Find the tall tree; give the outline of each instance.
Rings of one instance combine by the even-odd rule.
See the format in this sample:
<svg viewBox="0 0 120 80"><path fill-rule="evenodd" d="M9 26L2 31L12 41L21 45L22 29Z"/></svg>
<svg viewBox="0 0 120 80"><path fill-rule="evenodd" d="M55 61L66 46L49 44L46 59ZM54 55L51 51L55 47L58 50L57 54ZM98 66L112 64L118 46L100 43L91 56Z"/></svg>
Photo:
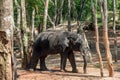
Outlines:
<svg viewBox="0 0 120 80"><path fill-rule="evenodd" d="M47 17L48 13L48 8L49 0L45 0L44 13L43 26L43 31L46 31Z"/></svg>
<svg viewBox="0 0 120 80"><path fill-rule="evenodd" d="M21 17L21 8L17 0L14 0L17 10L17 22L16 20L17 25L16 26L20 28L20 23L21 19L20 15Z"/></svg>
<svg viewBox="0 0 120 80"><path fill-rule="evenodd" d="M71 11L73 16L72 17L73 20L77 20L77 15L78 17L76 6L76 4L74 0L72 0L71 3Z"/></svg>
<svg viewBox="0 0 120 80"><path fill-rule="evenodd" d="M62 23L62 14L63 10L64 0L56 0L56 2L57 2L55 6L56 8L54 9L58 12L56 12L56 16L55 19L56 17L55 21L55 25L57 25L61 23ZM54 13L55 13L55 12L54 11Z"/></svg>
<svg viewBox="0 0 120 80"><path fill-rule="evenodd" d="M68 31L71 31L71 0L68 0Z"/></svg>
<svg viewBox="0 0 120 80"><path fill-rule="evenodd" d="M21 21L21 7L18 2L17 0L13 0L15 1L15 5L17 8L17 17L16 26L16 30L14 30L14 38L16 36L19 41L19 45L21 57L23 54L23 45L21 31L21 25L20 27ZM21 66L22 66L22 65L21 64Z"/></svg>
<svg viewBox="0 0 120 80"><path fill-rule="evenodd" d="M0 0L0 80L13 80L13 68L14 70L13 65L14 65L13 62L14 58L13 60L14 57L13 52L13 29L14 25L13 12L13 0Z"/></svg>
<svg viewBox="0 0 120 80"><path fill-rule="evenodd" d="M25 0L21 0L21 6L22 20L22 34L23 38L22 36L23 44L23 50L24 54L22 56L22 61L23 59L22 63L22 67L25 68L26 68L28 63L27 58L27 53L28 43L27 30L26 32L27 27L26 18L26 11L25 4Z"/></svg>
<svg viewBox="0 0 120 80"><path fill-rule="evenodd" d="M81 0L80 3L80 10L78 14L77 21L78 27L78 31L80 31L82 27L81 28L81 24L82 23L78 22L82 20L82 16L83 10L84 9L86 0Z"/></svg>
<svg viewBox="0 0 120 80"><path fill-rule="evenodd" d="M54 18L52 22L52 20L48 13L47 14L48 19L52 25L53 26L53 30L57 29L55 28L55 24L56 14L56 7L55 9L54 12ZM54 6L57 7L56 6L55 3L56 5L56 0L54 0ZM44 4L45 6L45 2L42 0Z"/></svg>
<svg viewBox="0 0 120 80"><path fill-rule="evenodd" d="M80 12L78 14L78 20L81 20L82 18L83 8L84 10L86 0L81 0L81 1L80 5L81 3L80 8Z"/></svg>
<svg viewBox="0 0 120 80"><path fill-rule="evenodd" d="M117 62L117 53L118 55L117 50L117 41L116 28L116 20L115 22L116 18L116 0L113 0L113 27L114 39L114 44L115 56L115 62Z"/></svg>
<svg viewBox="0 0 120 80"><path fill-rule="evenodd" d="M106 52L106 57L108 66L109 76L112 77L114 76L113 65L112 60L112 56L110 50L108 36L108 24L107 26L108 19L107 21L108 17L108 16L107 12L108 14L107 9L107 0L99 0L100 5L101 9L102 20L103 30L103 34L104 44Z"/></svg>
<svg viewBox="0 0 120 80"><path fill-rule="evenodd" d="M35 13L35 9L33 9L32 14L32 19L31 23L32 21L31 32L32 30L31 35L32 41L34 41L34 25Z"/></svg>
<svg viewBox="0 0 120 80"><path fill-rule="evenodd" d="M91 0L92 9L93 15L93 19L95 27L96 41L96 49L99 61L100 67L100 73L102 78L104 74L103 73L103 64L101 55L99 45L99 34L98 30L97 17L96 11L97 11L95 7L94 1L96 0Z"/></svg>
<svg viewBox="0 0 120 80"><path fill-rule="evenodd" d="M56 25L57 12L57 0L53 0L54 4L54 14L53 21L55 24Z"/></svg>

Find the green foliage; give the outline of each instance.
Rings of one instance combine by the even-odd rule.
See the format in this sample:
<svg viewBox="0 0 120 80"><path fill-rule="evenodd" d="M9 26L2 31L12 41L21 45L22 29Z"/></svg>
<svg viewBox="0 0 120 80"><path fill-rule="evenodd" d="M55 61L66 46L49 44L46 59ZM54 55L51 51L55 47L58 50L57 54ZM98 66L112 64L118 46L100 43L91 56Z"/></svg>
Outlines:
<svg viewBox="0 0 120 80"><path fill-rule="evenodd" d="M35 25L37 28L39 24L40 25L41 23L41 26L43 21L44 7L44 1L46 0L26 0L26 7L27 19L27 23L29 27L31 24L31 22L32 12L34 8L36 13L35 16ZM82 13L82 19L80 20L85 21L92 21L92 17L91 4L91 0L86 0ZM55 8L57 9L57 13L60 11L58 11L60 8L62 0L57 0L57 6L54 5L54 0L50 0L49 3L48 13L52 20L53 20L55 15L54 11L55 13ZM71 17L72 21L74 19L76 19L77 15L80 13L81 9L81 1L83 0L74 0L75 4L75 5L74 9L72 5L71 8ZM68 11L68 0L64 0L62 15L63 22L64 21L68 20L67 19ZM101 18L100 9L99 5L95 3L96 8L97 6L97 13L98 21L101 22ZM111 11L113 10L113 4L112 0L108 0L108 10ZM15 5L14 8L14 18L16 24L17 16L17 9ZM116 0L117 2L117 11L120 11L120 0ZM47 22L49 23L47 25L48 27L52 25L51 24L48 20ZM17 0L20 5L20 1L22 0ZM73 2L72 0L71 2ZM79 20L79 17L78 18Z"/></svg>
<svg viewBox="0 0 120 80"><path fill-rule="evenodd" d="M119 11L120 9L120 0L117 0L117 7Z"/></svg>
<svg viewBox="0 0 120 80"><path fill-rule="evenodd" d="M51 18L53 18L55 14L54 13L54 8L55 10L54 3L51 1L49 2L48 13Z"/></svg>

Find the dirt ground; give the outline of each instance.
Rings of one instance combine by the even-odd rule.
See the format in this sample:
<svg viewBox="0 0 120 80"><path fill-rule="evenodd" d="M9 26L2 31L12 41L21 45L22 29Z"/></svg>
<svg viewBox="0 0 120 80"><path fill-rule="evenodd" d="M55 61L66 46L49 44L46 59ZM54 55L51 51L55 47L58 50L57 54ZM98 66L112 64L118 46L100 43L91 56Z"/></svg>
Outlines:
<svg viewBox="0 0 120 80"><path fill-rule="evenodd" d="M100 30L100 47L101 51L100 49L103 58L104 66L104 77L100 77L100 73L99 64L95 49L95 36L94 31L92 31L86 32L87 38L88 38L91 49L91 51L93 58L92 57L93 62L92 63L88 63L87 72L87 74L84 74L83 71L83 62L81 54L77 52L75 52L75 58L77 66L78 72L79 73L72 73L71 70L71 66L69 62L70 61L67 61L67 65L66 68L67 72L60 72L60 59L59 55L49 55L46 60L46 64L49 70L50 68L50 71L38 71L40 70L34 71L29 71L23 70L19 68L18 67L17 73L18 71L18 80L120 80L120 60L117 60L119 61L115 63L114 60L114 47L113 34L112 32L114 31L109 30L109 37L111 52L113 56L113 60L114 64L113 62L114 72L114 77L108 77L109 75L107 68L107 66L105 58L105 53L103 45L102 34L102 30ZM120 49L119 51L120 47L120 30L117 30L117 37L118 35L117 39L118 43L117 42L118 50L118 59L120 59ZM39 69L39 66L38 67Z"/></svg>

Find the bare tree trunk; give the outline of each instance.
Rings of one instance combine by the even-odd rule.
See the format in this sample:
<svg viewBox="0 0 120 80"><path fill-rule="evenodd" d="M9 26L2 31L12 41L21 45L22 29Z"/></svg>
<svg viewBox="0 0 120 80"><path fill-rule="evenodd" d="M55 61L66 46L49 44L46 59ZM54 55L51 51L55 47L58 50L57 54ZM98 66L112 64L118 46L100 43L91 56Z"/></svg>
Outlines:
<svg viewBox="0 0 120 80"><path fill-rule="evenodd" d="M78 32L80 32L82 28L81 27L80 25L82 24L78 21L81 21L82 17L82 14L86 0L81 0L80 10L77 17L77 21L78 29L77 27Z"/></svg>
<svg viewBox="0 0 120 80"><path fill-rule="evenodd" d="M104 47L105 45L106 55L107 63L108 65L109 77L113 77L114 76L113 65L112 60L112 56L110 50L108 38L108 32L107 23L108 21L107 20L108 16L107 11L107 0L99 0L100 2L101 11L102 17L103 31Z"/></svg>
<svg viewBox="0 0 120 80"><path fill-rule="evenodd" d="M62 14L63 8L64 0L61 0L61 4L59 10L58 9L58 14L60 18L59 20L61 21L59 21L61 25L62 21Z"/></svg>
<svg viewBox="0 0 120 80"><path fill-rule="evenodd" d="M49 15L48 13L47 15L48 19L52 25L53 26L53 30L57 29L55 27L55 20L56 14L54 10L54 12L55 14L53 15L55 15L53 21L52 20L50 16ZM45 2L42 0L44 4L45 6ZM55 1L56 3L56 0Z"/></svg>
<svg viewBox="0 0 120 80"><path fill-rule="evenodd" d="M71 31L71 0L68 0L68 31Z"/></svg>
<svg viewBox="0 0 120 80"><path fill-rule="evenodd" d="M82 18L82 13L84 8L85 2L88 0L81 0L80 11L78 15L78 20L81 20Z"/></svg>
<svg viewBox="0 0 120 80"><path fill-rule="evenodd" d="M55 10L57 10L53 13L55 13L54 21L56 26L57 25L62 23L62 14L63 8L64 0L59 0L54 2L55 4L55 8L56 6ZM60 5L57 5L58 2Z"/></svg>
<svg viewBox="0 0 120 80"><path fill-rule="evenodd" d="M43 27L43 31L46 31L47 17L48 13L48 8L49 0L45 0L45 5L44 10L44 14Z"/></svg>
<svg viewBox="0 0 120 80"><path fill-rule="evenodd" d="M19 45L21 57L23 56L23 45L21 33L21 29L20 25L21 21L21 8L17 0L15 0L15 4L17 8L17 22L16 27L18 32L15 33L19 35L16 36L19 38ZM21 66L22 68L22 63Z"/></svg>
<svg viewBox="0 0 120 80"><path fill-rule="evenodd" d="M19 5L17 0L13 0L15 1L15 4L17 8L17 27L20 27L20 14L21 10L20 12L21 8L20 5Z"/></svg>
<svg viewBox="0 0 120 80"><path fill-rule="evenodd" d="M59 14L60 18L60 25L63 21L62 16L62 12L63 10L61 8L60 12L60 16Z"/></svg>
<svg viewBox="0 0 120 80"><path fill-rule="evenodd" d="M74 0L72 0L72 5L71 6L73 7L74 13L74 20L77 20L78 14L77 13L76 4Z"/></svg>
<svg viewBox="0 0 120 80"><path fill-rule="evenodd" d="M26 28L27 30L26 17L26 13L25 4L25 0L21 0L21 4L22 14L22 30L23 38L22 39L23 43L23 47L24 55L22 55L22 61L23 59L22 64L22 68L26 68L28 63L27 58L27 54L28 42L27 33Z"/></svg>
<svg viewBox="0 0 120 80"><path fill-rule="evenodd" d="M12 80L15 78L13 77L14 71L13 73L14 68L13 59L14 61L13 57L14 59L13 50L13 29L14 25L13 12L13 1L11 0L1 0L0 3L0 80Z"/></svg>
<svg viewBox="0 0 120 80"><path fill-rule="evenodd" d="M120 19L120 9L119 11L119 21Z"/></svg>
<svg viewBox="0 0 120 80"><path fill-rule="evenodd" d="M116 20L115 22L116 18L116 0L113 0L113 26L114 38L114 44L115 56L115 62L117 62L117 53L118 55L117 48L117 41L116 28Z"/></svg>
<svg viewBox="0 0 120 80"><path fill-rule="evenodd" d="M56 27L56 23L57 11L57 0L54 0L54 14L53 21L55 24Z"/></svg>
<svg viewBox="0 0 120 80"><path fill-rule="evenodd" d="M52 20L48 14L48 18L51 23L53 27L53 31L54 30L56 29L55 24Z"/></svg>
<svg viewBox="0 0 120 80"><path fill-rule="evenodd" d="M96 38L96 49L99 61L100 67L100 73L102 78L104 76L103 71L103 64L101 55L99 45L99 35L97 21L97 16L95 7L94 2L95 0L94 1L92 0L91 1L92 6L93 18L95 26L95 30Z"/></svg>
<svg viewBox="0 0 120 80"><path fill-rule="evenodd" d="M34 23L35 13L35 9L33 9L32 14L32 20L31 33L31 38L33 42L34 40Z"/></svg>

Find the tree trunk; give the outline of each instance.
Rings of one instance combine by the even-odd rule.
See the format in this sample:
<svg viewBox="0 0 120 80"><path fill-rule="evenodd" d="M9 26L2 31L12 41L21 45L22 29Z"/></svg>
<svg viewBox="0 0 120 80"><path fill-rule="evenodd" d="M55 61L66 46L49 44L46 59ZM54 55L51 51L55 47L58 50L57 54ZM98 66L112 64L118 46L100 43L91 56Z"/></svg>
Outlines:
<svg viewBox="0 0 120 80"><path fill-rule="evenodd" d="M81 0L80 11L78 14L78 20L80 20L81 22L82 17L82 13L84 8L85 2L88 0Z"/></svg>
<svg viewBox="0 0 120 80"><path fill-rule="evenodd" d="M43 31L46 31L47 17L48 13L48 8L49 0L45 0L45 5L44 10L44 14L43 27Z"/></svg>
<svg viewBox="0 0 120 80"><path fill-rule="evenodd" d="M113 65L112 60L112 56L110 50L108 36L107 20L108 16L107 11L107 0L102 0L104 1L100 0L98 1L100 1L101 13L102 17L103 31L104 47L105 45L106 55L107 63L108 65L109 77L113 77L114 76Z"/></svg>
<svg viewBox="0 0 120 80"><path fill-rule="evenodd" d="M99 45L99 34L98 30L97 17L96 11L95 7L94 2L95 1L91 0L92 8L93 16L93 20L95 25L95 29L96 39L96 49L99 61L100 67L100 72L102 78L104 76L103 71L103 64L101 55Z"/></svg>
<svg viewBox="0 0 120 80"><path fill-rule="evenodd" d="M68 31L71 31L71 0L68 0Z"/></svg>
<svg viewBox="0 0 120 80"><path fill-rule="evenodd" d="M55 22L55 25L61 24L62 22L62 14L63 8L64 0L59 1L61 0L58 1L55 3L56 5L55 4L56 9L55 7L56 12L53 13L57 14L55 16L55 20L54 18ZM59 3L61 5L58 5L56 4Z"/></svg>
<svg viewBox="0 0 120 80"><path fill-rule="evenodd" d="M58 14L60 18L59 17L59 22L61 25L62 21L62 16L63 8L64 0L61 0L61 4L59 10L58 9Z"/></svg>
<svg viewBox="0 0 120 80"><path fill-rule="evenodd" d="M114 38L114 44L115 56L115 62L117 62L117 53L118 55L117 50L117 41L116 28L116 20L115 22L116 18L116 0L113 0L113 26Z"/></svg>
<svg viewBox="0 0 120 80"><path fill-rule="evenodd" d="M55 14L53 15L55 15L53 21L52 20L50 16L49 15L48 13L47 15L48 19L52 25L53 26L53 30L55 30L56 29L55 24L55 20L56 14L54 10L54 12ZM56 0L54 0L54 5L56 2ZM45 2L43 0L43 2L45 6Z"/></svg>
<svg viewBox="0 0 120 80"><path fill-rule="evenodd" d="M21 57L23 56L23 45L21 33L21 29L20 25L21 21L21 9L20 5L19 5L17 0L15 0L15 4L17 8L17 22L16 26L17 32L15 31L17 36L19 40L19 45ZM22 63L21 66L22 68Z"/></svg>
<svg viewBox="0 0 120 80"><path fill-rule="evenodd" d="M82 14L86 0L81 0L80 10L77 17L77 21L78 29L77 27L78 32L80 32L82 28L81 29L81 24L82 23L78 22L82 20Z"/></svg>
<svg viewBox="0 0 120 80"><path fill-rule="evenodd" d="M0 80L12 80L15 78L13 77L14 71L13 73L14 67L12 66L14 66L13 62L14 58L13 60L14 57L13 52L13 29L14 25L13 12L13 1L11 0L1 0L0 3Z"/></svg>
<svg viewBox="0 0 120 80"><path fill-rule="evenodd" d="M56 27L56 23L57 11L57 0L54 0L54 14L53 21L55 24Z"/></svg>
<svg viewBox="0 0 120 80"><path fill-rule="evenodd" d="M31 33L31 38L33 42L34 40L34 23L35 13L35 9L33 9L32 14L32 20Z"/></svg>
<svg viewBox="0 0 120 80"><path fill-rule="evenodd" d="M72 4L71 2L72 5L71 6L73 7L74 13L73 11L74 15L73 13L74 16L73 17L74 21L77 20L78 14L77 13L76 4L74 0L72 0Z"/></svg>
<svg viewBox="0 0 120 80"><path fill-rule="evenodd" d="M22 64L22 68L26 68L28 63L27 58L27 53L28 43L27 30L26 32L27 27L26 20L26 13L25 4L25 0L21 0L21 4L22 18L22 37L23 35L22 39L23 43L23 48L24 54L22 56L22 61L23 59Z"/></svg>
<svg viewBox="0 0 120 80"><path fill-rule="evenodd" d="M21 19L20 17L21 13L20 15L21 9L20 5L19 5L17 0L13 0L15 1L15 4L17 8L17 27L20 27L20 23Z"/></svg>
<svg viewBox="0 0 120 80"><path fill-rule="evenodd" d="M119 21L120 19L120 9L119 11Z"/></svg>
<svg viewBox="0 0 120 80"><path fill-rule="evenodd" d="M55 24L52 20L48 14L48 18L51 23L53 27L53 31L54 30L56 29Z"/></svg>

